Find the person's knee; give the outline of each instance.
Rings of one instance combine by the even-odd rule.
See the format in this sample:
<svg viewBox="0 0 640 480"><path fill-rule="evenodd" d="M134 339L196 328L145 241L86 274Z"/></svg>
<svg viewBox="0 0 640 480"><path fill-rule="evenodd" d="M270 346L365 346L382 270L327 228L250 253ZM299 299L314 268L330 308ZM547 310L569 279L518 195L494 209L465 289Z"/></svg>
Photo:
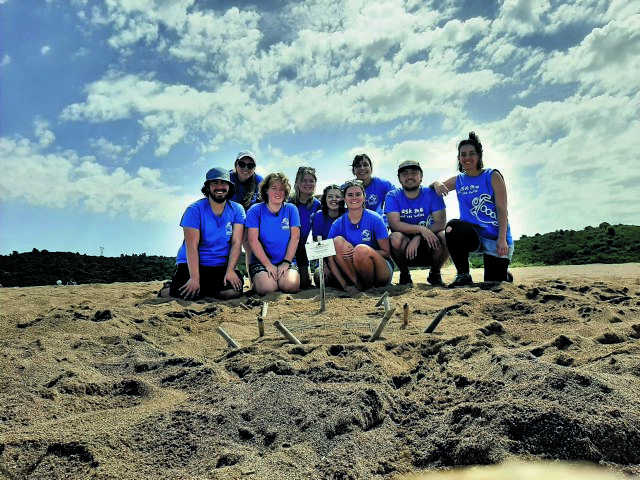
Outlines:
<svg viewBox="0 0 640 480"><path fill-rule="evenodd" d="M459 219L453 219L448 221L445 230L446 237L447 236L453 233L454 234L458 232L458 230L462 229L465 224L464 223L464 222Z"/></svg>
<svg viewBox="0 0 640 480"><path fill-rule="evenodd" d="M389 237L390 241L390 245L393 250L397 251L401 250L403 246L404 240L406 236L400 232L393 232Z"/></svg>
<svg viewBox="0 0 640 480"><path fill-rule="evenodd" d="M222 300L226 300L238 298L244 294L242 293L244 292L231 289L230 290L226 290L218 292L214 297Z"/></svg>
<svg viewBox="0 0 640 480"><path fill-rule="evenodd" d="M370 258L373 251L372 248L364 244L360 244L354 247L353 255L354 265Z"/></svg>

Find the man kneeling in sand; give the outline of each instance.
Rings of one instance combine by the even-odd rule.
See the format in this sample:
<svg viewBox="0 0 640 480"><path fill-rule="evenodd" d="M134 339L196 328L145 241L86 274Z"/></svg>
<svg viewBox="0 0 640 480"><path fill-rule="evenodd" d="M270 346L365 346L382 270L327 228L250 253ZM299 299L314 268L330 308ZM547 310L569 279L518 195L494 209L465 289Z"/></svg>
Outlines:
<svg viewBox="0 0 640 480"><path fill-rule="evenodd" d="M177 268L167 292L164 287L159 296L178 297L191 300L196 300L206 297L213 297L224 300L236 298L243 294L244 279L241 273L236 267L240 256L246 215L241 205L228 199L233 195L234 185L226 169L215 167L207 172L205 182L201 190L205 197L191 204L184 213L180 224L183 228L184 238L176 259Z"/></svg>
<svg viewBox="0 0 640 480"><path fill-rule="evenodd" d="M431 266L427 280L431 285L444 286L440 272L442 267L449 257L445 239L444 230L446 223L446 213L444 201L433 189L421 186L423 171L418 161L408 160L400 163L398 169L398 178L402 187L387 194L385 202L385 211L389 226L392 231L390 237L391 255L400 271L399 285L413 284L409 266Z"/></svg>

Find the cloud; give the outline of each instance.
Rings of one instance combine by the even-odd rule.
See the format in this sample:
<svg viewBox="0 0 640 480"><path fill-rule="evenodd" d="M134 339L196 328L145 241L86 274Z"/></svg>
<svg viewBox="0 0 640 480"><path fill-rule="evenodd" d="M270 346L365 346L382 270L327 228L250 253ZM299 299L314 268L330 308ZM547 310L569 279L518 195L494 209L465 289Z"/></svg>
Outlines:
<svg viewBox="0 0 640 480"><path fill-rule="evenodd" d="M613 20L601 28L596 28L577 46L570 49L566 52L555 52L552 56L543 66L541 73L541 81L555 84L562 83L576 82L580 84L582 91L589 91L597 95L605 92L626 94L636 91L638 86L637 80L640 76L640 57L637 52L640 51L640 13L618 20Z"/></svg>
<svg viewBox="0 0 640 480"><path fill-rule="evenodd" d="M56 138L53 132L49 130L49 122L39 118L34 121L34 132L38 140L39 146L44 148L49 146L54 143Z"/></svg>
<svg viewBox="0 0 640 480"><path fill-rule="evenodd" d="M22 201L30 205L61 209L81 208L86 211L115 216L123 213L134 219L156 221L173 221L180 216L182 207L193 197L178 193L178 188L163 183L160 171L142 166L133 175L122 168L110 169L96 162L93 157L82 157L71 151L51 153L45 153L41 145L24 138L12 138L0 137L0 155L6 175L0 176L0 201Z"/></svg>
<svg viewBox="0 0 640 480"><path fill-rule="evenodd" d="M41 48L41 54L44 55L48 55L50 53L51 49L51 47L47 45Z"/></svg>
<svg viewBox="0 0 640 480"><path fill-rule="evenodd" d="M0 61L0 67L3 67L8 65L11 64L11 59L10 55L6 54L5 53L2 57L2 58Z"/></svg>

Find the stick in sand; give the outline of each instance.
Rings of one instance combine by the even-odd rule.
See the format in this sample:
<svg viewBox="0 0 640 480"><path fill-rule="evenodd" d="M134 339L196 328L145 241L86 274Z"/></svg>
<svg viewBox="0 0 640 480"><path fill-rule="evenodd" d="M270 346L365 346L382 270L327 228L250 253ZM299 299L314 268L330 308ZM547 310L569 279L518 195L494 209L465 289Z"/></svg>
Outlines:
<svg viewBox="0 0 640 480"><path fill-rule="evenodd" d="M377 307L383 304L384 300L388 297L389 293L388 291L385 291L384 294L383 294L375 305L375 307Z"/></svg>
<svg viewBox="0 0 640 480"><path fill-rule="evenodd" d="M325 298L325 292L324 273L324 269L323 264L324 258L318 259L319 263L319 272L321 299L320 312L326 311ZM318 242L322 242L322 236L317 236L316 238Z"/></svg>
<svg viewBox="0 0 640 480"><path fill-rule="evenodd" d="M262 337L263 337L265 332L264 325L264 320L262 317L258 316L257 320L259 336Z"/></svg>
<svg viewBox="0 0 640 480"><path fill-rule="evenodd" d="M276 321L275 323L274 321L274 326L292 343L297 345L301 345L301 342L283 325L280 321Z"/></svg>
<svg viewBox="0 0 640 480"><path fill-rule="evenodd" d="M263 319L266 318L268 309L268 302L264 302L263 304L261 316Z"/></svg>
<svg viewBox="0 0 640 480"><path fill-rule="evenodd" d="M436 328L440 322L448 312L455 309L461 306L456 304L457 305L453 305L446 307L440 311L429 325L422 333L432 333Z"/></svg>
<svg viewBox="0 0 640 480"><path fill-rule="evenodd" d="M234 348L236 349L240 348L238 344L234 341L232 337L227 334L222 328L223 327L217 327L217 331L222 337L226 342L230 348Z"/></svg>
<svg viewBox="0 0 640 480"><path fill-rule="evenodd" d="M409 304L407 303L405 303L403 307L404 315L403 323L406 327L408 325L409 315Z"/></svg>
<svg viewBox="0 0 640 480"><path fill-rule="evenodd" d="M376 330L371 337L370 336L369 342L374 342L381 335L389 320L394 313L396 309L392 308L386 312Z"/></svg>

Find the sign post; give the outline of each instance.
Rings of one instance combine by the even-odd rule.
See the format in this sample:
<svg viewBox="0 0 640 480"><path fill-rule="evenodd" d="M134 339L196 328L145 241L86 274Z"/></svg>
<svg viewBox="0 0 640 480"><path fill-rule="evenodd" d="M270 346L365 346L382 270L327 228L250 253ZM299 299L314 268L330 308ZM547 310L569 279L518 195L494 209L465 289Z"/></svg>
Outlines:
<svg viewBox="0 0 640 480"><path fill-rule="evenodd" d="M316 242L309 243L305 245L308 259L312 260L317 259L319 260L321 301L320 312L324 312L326 310L325 299L324 268L323 263L325 257L336 255L335 247L332 239L326 240L322 240L321 236L318 236Z"/></svg>

